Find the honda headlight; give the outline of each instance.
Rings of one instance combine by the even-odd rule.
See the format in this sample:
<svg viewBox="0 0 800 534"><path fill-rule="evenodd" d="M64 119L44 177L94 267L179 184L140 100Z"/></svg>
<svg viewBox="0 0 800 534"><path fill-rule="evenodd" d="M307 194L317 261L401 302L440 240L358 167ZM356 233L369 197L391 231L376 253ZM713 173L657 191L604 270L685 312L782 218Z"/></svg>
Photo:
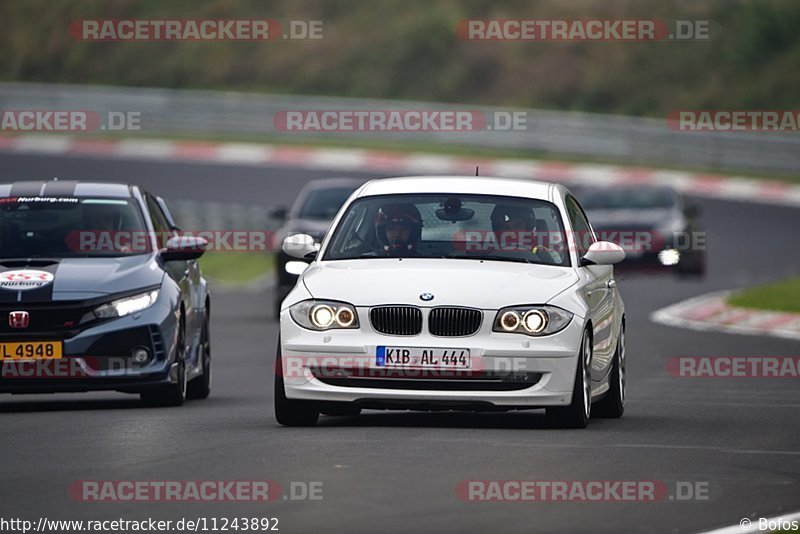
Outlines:
<svg viewBox="0 0 800 534"><path fill-rule="evenodd" d="M297 303L289 308L290 315L295 322L301 326L310 330L323 331L331 329L359 329L358 317L355 308L350 304L334 301L312 300L307 300Z"/></svg>
<svg viewBox="0 0 800 534"><path fill-rule="evenodd" d="M533 336L549 335L563 330L571 321L573 314L558 307L546 305L517 306L504 308L497 312L492 331L506 333L518 333Z"/></svg>
<svg viewBox="0 0 800 534"><path fill-rule="evenodd" d="M143 293L115 300L102 305L97 308L92 312L95 318L102 319L121 317L145 310L154 304L158 298L159 292L158 288Z"/></svg>

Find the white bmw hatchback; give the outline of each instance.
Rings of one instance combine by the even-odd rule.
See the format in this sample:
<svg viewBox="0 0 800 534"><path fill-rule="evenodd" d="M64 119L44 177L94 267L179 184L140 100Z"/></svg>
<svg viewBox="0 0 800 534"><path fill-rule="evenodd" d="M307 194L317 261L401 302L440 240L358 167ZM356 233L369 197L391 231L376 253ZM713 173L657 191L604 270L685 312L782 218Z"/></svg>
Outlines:
<svg viewBox="0 0 800 534"><path fill-rule="evenodd" d="M625 258L621 247L597 241L582 207L565 186L550 183L482 177L413 177L372 180L354 192L341 209L320 247L310 236L294 235L284 240L283 251L301 261L286 266L303 274L282 304L275 371L275 415L281 425L315 425L320 414L355 415L363 409L469 410L478 411L543 408L563 426L585 428L591 416L621 417L625 400L625 313L611 266Z"/></svg>

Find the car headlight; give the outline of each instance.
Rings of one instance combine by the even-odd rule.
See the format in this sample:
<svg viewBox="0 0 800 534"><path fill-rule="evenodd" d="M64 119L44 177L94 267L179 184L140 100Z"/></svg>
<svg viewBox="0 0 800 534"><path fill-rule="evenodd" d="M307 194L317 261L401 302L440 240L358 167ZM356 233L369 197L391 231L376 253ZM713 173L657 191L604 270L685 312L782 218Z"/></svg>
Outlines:
<svg viewBox="0 0 800 534"><path fill-rule="evenodd" d="M93 310L94 318L103 319L121 317L144 310L153 305L157 300L159 293L159 289L154 289L143 293L115 300L102 305Z"/></svg>
<svg viewBox="0 0 800 534"><path fill-rule="evenodd" d="M311 330L322 331L332 329L355 329L360 328L355 308L349 304L335 301L315 300L307 300L297 303L289 308L290 315L295 322L301 326Z"/></svg>
<svg viewBox="0 0 800 534"><path fill-rule="evenodd" d="M552 334L562 330L568 325L574 315L563 309L547 305L518 306L503 308L497 312L492 331L506 333L518 333L533 336L540 336Z"/></svg>

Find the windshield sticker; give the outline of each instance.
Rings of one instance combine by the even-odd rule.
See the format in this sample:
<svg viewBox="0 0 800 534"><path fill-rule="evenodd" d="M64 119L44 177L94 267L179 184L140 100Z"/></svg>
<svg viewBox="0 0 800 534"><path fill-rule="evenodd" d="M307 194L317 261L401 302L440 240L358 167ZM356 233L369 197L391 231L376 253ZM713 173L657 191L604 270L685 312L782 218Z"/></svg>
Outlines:
<svg viewBox="0 0 800 534"><path fill-rule="evenodd" d="M17 291L35 289L45 286L53 282L54 278L53 274L45 271L24 269L19 270L11 270L0 273L0 289Z"/></svg>
<svg viewBox="0 0 800 534"><path fill-rule="evenodd" d="M80 202L83 204L91 204L96 205L94 204L105 205L127 205L129 201L125 200L105 199L84 199Z"/></svg>
<svg viewBox="0 0 800 534"><path fill-rule="evenodd" d="M45 197L36 196L32 197L10 197L0 198L0 204L11 204L34 203L57 204L75 204L79 203L79 199L75 197Z"/></svg>

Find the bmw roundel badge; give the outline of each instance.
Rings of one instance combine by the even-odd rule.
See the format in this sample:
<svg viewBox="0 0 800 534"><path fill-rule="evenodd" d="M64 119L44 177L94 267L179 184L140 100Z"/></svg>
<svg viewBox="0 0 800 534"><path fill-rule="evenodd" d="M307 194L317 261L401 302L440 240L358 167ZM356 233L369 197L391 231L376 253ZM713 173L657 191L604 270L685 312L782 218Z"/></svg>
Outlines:
<svg viewBox="0 0 800 534"><path fill-rule="evenodd" d="M420 295L420 299L424 301L430 301L434 299L434 295L431 293L425 292Z"/></svg>

